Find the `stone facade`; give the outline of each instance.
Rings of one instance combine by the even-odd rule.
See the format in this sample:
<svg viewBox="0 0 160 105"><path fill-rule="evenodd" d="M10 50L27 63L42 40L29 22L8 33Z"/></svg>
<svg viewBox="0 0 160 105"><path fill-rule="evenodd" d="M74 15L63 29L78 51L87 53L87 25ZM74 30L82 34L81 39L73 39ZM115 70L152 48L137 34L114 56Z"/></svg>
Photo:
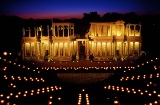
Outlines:
<svg viewBox="0 0 160 105"><path fill-rule="evenodd" d="M80 39L75 36L74 31L74 24L72 23L52 23L51 27L47 26L47 30L45 35L43 34L43 30L44 31L42 26L34 28L34 35L31 35L31 29L25 30L27 29L22 29L23 31L22 44L22 56L24 60L51 60L64 61L68 61L72 60L73 55L75 56L76 60L83 59L89 60L89 56L92 55L94 56L94 60L100 61L115 60L135 59L136 58L140 55L141 49L141 25L139 24L126 24L126 26L124 21L118 21L114 22L91 22L89 31L86 34L84 39Z"/></svg>

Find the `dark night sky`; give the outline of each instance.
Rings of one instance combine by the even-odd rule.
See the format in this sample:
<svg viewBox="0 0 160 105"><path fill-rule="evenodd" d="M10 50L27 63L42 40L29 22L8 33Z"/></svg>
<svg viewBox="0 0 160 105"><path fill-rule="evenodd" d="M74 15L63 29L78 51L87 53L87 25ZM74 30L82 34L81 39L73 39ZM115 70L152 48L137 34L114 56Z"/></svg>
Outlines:
<svg viewBox="0 0 160 105"><path fill-rule="evenodd" d="M125 13L132 12L136 12L137 14L156 13L160 13L160 4L158 1L154 0L129 0L1 0L0 3L0 8L1 6L0 12L1 14L10 15L15 15L24 18L35 18L33 19L42 18L62 18L60 19L69 18L82 18L84 13L95 12L96 10L98 14L102 15L105 13L110 12Z"/></svg>

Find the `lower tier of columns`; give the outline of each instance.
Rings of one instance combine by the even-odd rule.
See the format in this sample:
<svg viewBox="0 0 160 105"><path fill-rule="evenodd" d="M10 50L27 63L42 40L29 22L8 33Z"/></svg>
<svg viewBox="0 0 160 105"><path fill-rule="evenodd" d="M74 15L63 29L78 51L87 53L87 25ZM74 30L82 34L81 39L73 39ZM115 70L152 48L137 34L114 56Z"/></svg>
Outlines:
<svg viewBox="0 0 160 105"><path fill-rule="evenodd" d="M89 55L93 55L95 60L108 60L112 59L116 60L119 59L123 60L129 57L137 57L140 55L141 49L141 43L139 42L102 42L86 41L82 43L80 43L77 41L73 41L69 42L59 42L49 43L51 42L45 43L23 43L22 46L22 57L23 59L34 60L44 60L48 59L59 60L72 60L72 56L74 55L78 56L77 61L79 58L81 53L85 54L87 60L90 60L87 58ZM84 50L81 49L80 46L84 46Z"/></svg>

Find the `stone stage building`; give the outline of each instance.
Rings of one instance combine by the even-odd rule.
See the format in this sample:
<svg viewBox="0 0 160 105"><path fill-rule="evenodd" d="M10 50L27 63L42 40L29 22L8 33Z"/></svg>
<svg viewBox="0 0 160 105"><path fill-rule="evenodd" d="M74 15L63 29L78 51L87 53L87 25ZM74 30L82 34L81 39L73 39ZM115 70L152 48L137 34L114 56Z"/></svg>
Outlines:
<svg viewBox="0 0 160 105"><path fill-rule="evenodd" d="M64 61L68 61L72 60L73 54L77 60L82 59L84 59L89 60L89 56L92 55L94 56L94 60L98 61L117 60L135 59L136 58L140 55L141 49L141 25L139 24L125 24L125 22L121 20L114 22L92 22L90 23L90 27L88 33L85 34L85 38L79 39L74 33L74 24L72 23L56 23L52 22L52 26L51 27L47 26L47 29L42 29L45 28L41 26L39 27L35 27L31 30L30 26L27 30L23 28L22 31L23 31L22 44L22 58L25 60L51 60ZM44 31L46 31L45 35Z"/></svg>

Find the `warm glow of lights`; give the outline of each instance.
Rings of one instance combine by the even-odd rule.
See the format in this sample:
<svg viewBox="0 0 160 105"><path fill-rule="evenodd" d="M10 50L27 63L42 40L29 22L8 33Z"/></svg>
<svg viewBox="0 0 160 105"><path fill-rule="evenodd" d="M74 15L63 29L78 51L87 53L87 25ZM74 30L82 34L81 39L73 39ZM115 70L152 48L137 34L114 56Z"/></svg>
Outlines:
<svg viewBox="0 0 160 105"><path fill-rule="evenodd" d="M114 104L118 104L118 101L116 100L115 99Z"/></svg>
<svg viewBox="0 0 160 105"><path fill-rule="evenodd" d="M58 100L61 100L61 97L59 97Z"/></svg>
<svg viewBox="0 0 160 105"><path fill-rule="evenodd" d="M159 103L157 102L159 101L154 101L155 104Z"/></svg>
<svg viewBox="0 0 160 105"><path fill-rule="evenodd" d="M3 53L6 57L8 53L6 52Z"/></svg>
<svg viewBox="0 0 160 105"><path fill-rule="evenodd" d="M53 104L52 103L52 101L49 101L49 105Z"/></svg>
<svg viewBox="0 0 160 105"><path fill-rule="evenodd" d="M60 91L62 88L63 87L59 87Z"/></svg>
<svg viewBox="0 0 160 105"><path fill-rule="evenodd" d="M51 99L54 97L50 96L50 100Z"/></svg>
<svg viewBox="0 0 160 105"><path fill-rule="evenodd" d="M19 96L21 93L22 92L18 92Z"/></svg>
<svg viewBox="0 0 160 105"><path fill-rule="evenodd" d="M3 100L1 100L1 104L4 104L5 101Z"/></svg>
<svg viewBox="0 0 160 105"><path fill-rule="evenodd" d="M86 89L82 89L83 93L85 90Z"/></svg>
<svg viewBox="0 0 160 105"><path fill-rule="evenodd" d="M18 95L14 96L17 98L18 98Z"/></svg>
<svg viewBox="0 0 160 105"><path fill-rule="evenodd" d="M3 96L3 94L0 95L2 98Z"/></svg>
<svg viewBox="0 0 160 105"><path fill-rule="evenodd" d="M25 97L26 97L26 94L22 95Z"/></svg>
<svg viewBox="0 0 160 105"><path fill-rule="evenodd" d="M13 93L10 93L10 96L13 96Z"/></svg>
<svg viewBox="0 0 160 105"><path fill-rule="evenodd" d="M10 96L5 97L8 99L10 99Z"/></svg>
<svg viewBox="0 0 160 105"><path fill-rule="evenodd" d="M156 94L156 91L153 91L154 94Z"/></svg>
<svg viewBox="0 0 160 105"><path fill-rule="evenodd" d="M147 95L152 96L152 94L150 93Z"/></svg>

